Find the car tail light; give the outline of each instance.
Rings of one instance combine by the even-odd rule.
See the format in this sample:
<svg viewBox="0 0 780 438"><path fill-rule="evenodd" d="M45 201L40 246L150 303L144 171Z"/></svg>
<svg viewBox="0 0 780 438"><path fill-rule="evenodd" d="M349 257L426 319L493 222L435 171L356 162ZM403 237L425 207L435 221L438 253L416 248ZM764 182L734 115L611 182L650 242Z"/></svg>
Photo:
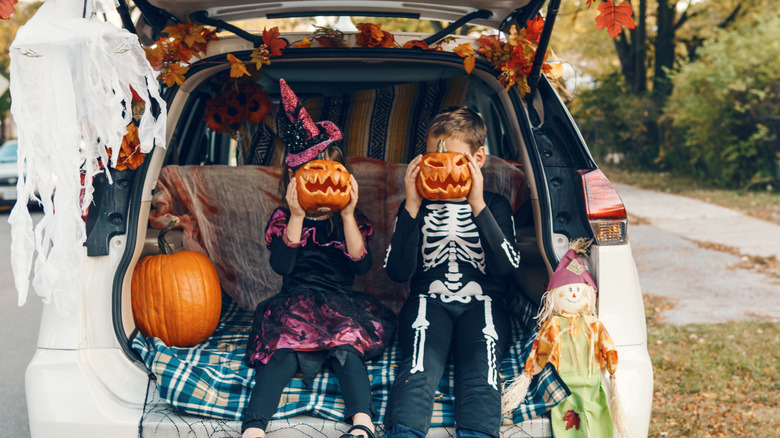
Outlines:
<svg viewBox="0 0 780 438"><path fill-rule="evenodd" d="M602 171L598 169L587 169L577 171L581 176L588 220L597 243L601 245L621 244L627 242L628 238L627 231L627 215L625 207L617 192Z"/></svg>

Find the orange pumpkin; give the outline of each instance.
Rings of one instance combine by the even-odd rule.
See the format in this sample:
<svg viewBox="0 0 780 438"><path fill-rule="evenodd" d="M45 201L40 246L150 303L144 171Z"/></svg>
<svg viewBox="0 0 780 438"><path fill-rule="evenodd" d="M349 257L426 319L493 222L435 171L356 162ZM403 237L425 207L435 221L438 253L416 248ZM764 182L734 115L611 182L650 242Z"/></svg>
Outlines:
<svg viewBox="0 0 780 438"><path fill-rule="evenodd" d="M345 166L340 163L329 160L312 160L300 167L296 172L298 200L302 208L309 213L324 213L341 210L350 202L351 192L350 175Z"/></svg>
<svg viewBox="0 0 780 438"><path fill-rule="evenodd" d="M419 194L424 198L431 200L451 199L455 198L466 197L470 191L472 182L466 159L463 154L454 152L447 152L444 147L444 143L441 139L437 146L437 151L425 154L419 164L420 171L416 181L416 186Z"/></svg>
<svg viewBox="0 0 780 438"><path fill-rule="evenodd" d="M144 257L139 261L134 270L131 283L131 305L136 325L144 336L159 337L167 346L188 347L204 341L214 332L220 317L222 296L218 275L214 266L206 255L193 251L184 250L173 253L164 236L178 221L177 217L159 234L158 243L162 254Z"/></svg>

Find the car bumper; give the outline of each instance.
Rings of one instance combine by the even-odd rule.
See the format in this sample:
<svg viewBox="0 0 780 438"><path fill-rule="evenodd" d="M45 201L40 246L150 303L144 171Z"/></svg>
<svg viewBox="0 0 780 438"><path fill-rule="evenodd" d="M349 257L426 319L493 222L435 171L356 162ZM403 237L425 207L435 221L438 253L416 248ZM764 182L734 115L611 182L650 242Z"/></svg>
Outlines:
<svg viewBox="0 0 780 438"><path fill-rule="evenodd" d="M121 367L114 367L115 377L111 387L106 386L95 369L109 364L104 360L93 361L85 358L85 353L74 350L60 350L38 349L26 371L25 382L31 438L56 437L62 438L119 437L137 437L145 395L146 385L138 385L138 379L121 371ZM133 394L134 401L122 393L123 389Z"/></svg>

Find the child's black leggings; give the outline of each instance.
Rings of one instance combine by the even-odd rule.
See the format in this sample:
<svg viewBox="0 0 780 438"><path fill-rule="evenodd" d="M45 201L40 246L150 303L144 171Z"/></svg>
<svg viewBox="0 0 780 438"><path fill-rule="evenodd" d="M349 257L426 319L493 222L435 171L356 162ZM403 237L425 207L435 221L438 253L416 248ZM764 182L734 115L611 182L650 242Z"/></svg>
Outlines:
<svg viewBox="0 0 780 438"><path fill-rule="evenodd" d="M251 393L249 403L244 412L244 419L242 425L242 432L248 428L253 427L265 430L270 419L277 409L284 389L289 382L295 375L299 367L297 353L292 351L277 351L272 356L268 364L258 367L255 374L255 384ZM329 358L329 364L338 378L340 387L345 403L345 415L347 419L358 413L365 413L372 418L375 411L371 397L370 383L365 364L358 355L348 350L343 365L334 357Z"/></svg>

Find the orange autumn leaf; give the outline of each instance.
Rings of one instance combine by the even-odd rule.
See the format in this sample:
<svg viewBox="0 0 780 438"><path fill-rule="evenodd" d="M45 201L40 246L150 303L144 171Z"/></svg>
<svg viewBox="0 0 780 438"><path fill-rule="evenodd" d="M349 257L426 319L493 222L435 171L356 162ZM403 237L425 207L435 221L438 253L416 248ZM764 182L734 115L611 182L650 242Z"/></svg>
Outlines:
<svg viewBox="0 0 780 438"><path fill-rule="evenodd" d="M609 35L614 38L621 33L624 26L630 29L635 29L635 24L631 16L633 12L630 3L624 2L617 6L613 1L599 3L598 9L601 13L596 17L597 29L607 28Z"/></svg>
<svg viewBox="0 0 780 438"><path fill-rule="evenodd" d="M356 36L356 42L359 46L366 47L381 47L386 48L393 47L395 43L393 34L381 30L381 25L369 23L359 23L356 26L360 32Z"/></svg>
<svg viewBox="0 0 780 438"><path fill-rule="evenodd" d="M275 27L269 30L264 29L262 37L263 41L268 48L272 56L281 56L282 54L281 50L287 46L287 42L279 38L280 33L278 27Z"/></svg>
<svg viewBox="0 0 780 438"><path fill-rule="evenodd" d="M154 70L158 71L161 67L163 63L164 59L164 53L163 49L161 45L157 45L153 47L148 47L144 46L143 48L146 54L146 58Z"/></svg>
<svg viewBox="0 0 780 438"><path fill-rule="evenodd" d="M120 171L128 169L134 170L138 168L143 162L145 154L138 151L140 141L139 140L138 129L136 125L131 122L127 127L127 132L123 138L117 162L115 168Z"/></svg>
<svg viewBox="0 0 780 438"><path fill-rule="evenodd" d="M465 58L463 62L464 68L468 75L472 72L475 67L475 56L472 55Z"/></svg>
<svg viewBox="0 0 780 438"><path fill-rule="evenodd" d="M419 40L411 40L406 42L403 46L404 49L416 48L420 48L424 50L431 50L427 43L425 41Z"/></svg>
<svg viewBox="0 0 780 438"><path fill-rule="evenodd" d="M176 63L172 63L162 70L159 78L166 86L170 87L176 84L180 86L184 85L185 79L185 75L190 68L177 62Z"/></svg>
<svg viewBox="0 0 780 438"><path fill-rule="evenodd" d="M15 7L14 6L17 2L17 0L0 0L0 18L5 20L9 20L11 16L15 11Z"/></svg>
<svg viewBox="0 0 780 438"><path fill-rule="evenodd" d="M469 75L473 70L475 66L475 51L470 43L464 43L457 46L453 49L453 52L462 57L465 58L463 62L464 68Z"/></svg>
<svg viewBox="0 0 780 438"><path fill-rule="evenodd" d="M244 76L244 75L248 76L250 75L243 62L231 54L227 54L227 58L231 65L230 72L230 77L234 78L238 78Z"/></svg>
<svg viewBox="0 0 780 438"><path fill-rule="evenodd" d="M307 38L309 37L303 37L302 40L295 43L291 45L291 48L310 48L312 44L312 41Z"/></svg>

